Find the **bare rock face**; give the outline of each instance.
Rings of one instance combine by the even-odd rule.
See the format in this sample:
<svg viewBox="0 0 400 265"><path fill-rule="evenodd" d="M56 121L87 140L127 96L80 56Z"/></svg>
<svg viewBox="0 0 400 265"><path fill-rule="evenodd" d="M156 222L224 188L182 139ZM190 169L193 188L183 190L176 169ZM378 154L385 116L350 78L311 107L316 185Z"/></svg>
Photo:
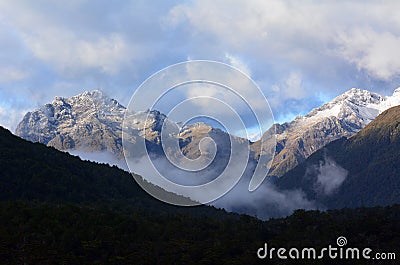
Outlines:
<svg viewBox="0 0 400 265"><path fill-rule="evenodd" d="M16 130L16 135L33 142L39 142L60 150L75 150L89 152L107 151L119 158L123 158L122 137L122 128L125 115L127 110L115 100L110 98L97 89L69 98L56 97L51 103L45 105L41 108L27 113L19 124ZM140 156L145 154L135 153L137 143L144 140L150 153L154 155L163 155L161 132L164 121L179 126L172 121L168 120L165 115L156 110L131 112L125 119L127 142L132 147L124 152L130 156ZM209 137L215 141L219 153L229 157L231 139L248 144L248 140L232 136L218 129L213 128L203 123L197 123L186 126L177 134L169 136L178 139L180 148L183 154L191 160L201 155L200 144L202 138Z"/></svg>
<svg viewBox="0 0 400 265"><path fill-rule="evenodd" d="M88 152L108 151L119 159L123 158L122 139L122 124L127 110L115 100L108 97L98 90L94 90L69 98L56 97L52 102L38 109L26 114L16 129L16 135L28 140L45 144L61 150L78 150ZM400 89L395 90L393 96L386 97L364 90L353 88L326 104L313 110L307 115L298 117L293 121L282 124L277 124L263 135L263 139L268 139L272 136L276 138L277 142L275 155L269 175L274 176L281 176L331 141L344 137L350 137L368 124L380 113L393 106L400 105ZM207 155L208 151L207 142L201 140L207 138L215 143L217 150L217 155L221 158L214 163L224 165L229 159L232 140L242 146L249 144L248 140L230 135L225 132L202 123L197 123L181 127L179 133L167 136L178 139L180 150L184 156L190 159L197 159L203 152ZM155 110L134 112L125 119L125 130L129 131L127 142L131 147L126 154L130 156L140 156L145 154L136 153L136 143L144 140L150 153L162 156L166 153L177 158L177 151L163 150L161 132L163 125L166 121L179 127L178 123L168 120L166 116ZM254 162L263 154L271 150L261 150L261 140L250 144L251 158ZM206 144L204 150L200 150L202 144ZM271 148L268 144L263 148Z"/></svg>
<svg viewBox="0 0 400 265"><path fill-rule="evenodd" d="M116 101L107 97L99 89L91 92L86 92L82 94L69 98L56 97L50 104L46 104L42 108L27 113L16 129L16 135L28 140L35 142L39 142L56 148L60 150L79 149L83 149L87 151L99 151L106 150L120 155L121 149L121 123L123 119L125 108Z"/></svg>
<svg viewBox="0 0 400 265"><path fill-rule="evenodd" d="M276 154L269 175L277 176L281 176L300 163L313 153L334 140L344 137L349 137L359 131L372 121L380 113L393 106L400 105L400 96L399 89L395 90L393 96L386 97L364 90L353 88L329 102L320 107L313 110L308 115L296 117L296 119L290 122L282 124L275 124L277 143ZM261 151L259 142L255 142L252 146L256 158Z"/></svg>
<svg viewBox="0 0 400 265"><path fill-rule="evenodd" d="M399 177L400 166L398 162L400 155L400 106L395 106L383 112L356 134L347 139L341 139L325 146L308 158L301 164L277 180L276 184L282 190L302 190L308 200L314 201L323 208L329 209L340 208L372 207L378 205L385 206L400 202L400 181ZM326 181L328 178L335 181Z"/></svg>
<svg viewBox="0 0 400 265"><path fill-rule="evenodd" d="M27 113L17 127L16 131L16 135L33 142L39 142L60 150L80 150L86 152L92 152L107 151L119 158L123 158L122 139L122 123L127 109L115 100L110 98L98 90L89 92L85 92L79 95L69 98L56 97L51 103L45 105L41 108ZM149 146L156 150L155 146L160 144L160 132L162 124L166 117L157 111L144 111L135 113L129 117L129 122L130 128L133 132L129 140L134 144L141 138L145 138Z"/></svg>

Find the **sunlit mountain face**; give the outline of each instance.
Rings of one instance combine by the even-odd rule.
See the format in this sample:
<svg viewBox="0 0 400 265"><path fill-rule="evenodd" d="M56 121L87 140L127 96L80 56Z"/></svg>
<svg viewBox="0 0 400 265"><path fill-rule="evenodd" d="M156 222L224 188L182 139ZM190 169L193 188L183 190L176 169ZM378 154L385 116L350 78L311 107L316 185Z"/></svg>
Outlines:
<svg viewBox="0 0 400 265"><path fill-rule="evenodd" d="M155 168L170 180L183 185L200 185L217 178L223 172L231 157L230 150L232 142L249 146L248 166L244 172L244 179L248 180L257 163L259 156L263 152L259 140L254 142L226 133L222 125L205 117L189 120L185 124L169 120L168 117L158 111L136 111L126 123L129 128L129 148L123 150L122 137L122 122L126 112L126 108L99 90L95 90L69 98L56 97L53 101L39 109L27 113L16 129L16 134L30 141L39 142L80 156L85 159L117 165L124 170L129 170L123 156L136 157L137 161L130 170L145 176L149 174L149 165L143 163L142 156L149 154L153 157ZM308 199L302 195L302 187L297 187L292 191L283 193L275 188L271 181L285 174L330 142L343 137L351 137L371 122L379 113L392 106L400 103L397 89L392 96L386 97L362 89L351 89L328 103L288 123L274 125L277 142L275 155L269 175L273 177L266 180L261 189L254 193L249 193L244 180L229 194L213 203L228 209L260 216L279 215L289 212L296 208L317 208L313 197ZM169 155L178 159L178 152L190 159L196 159L206 154L199 163L210 166L198 172L188 172L175 167L165 155ZM180 128L179 134L168 135L172 139L178 139L180 150L163 149L162 132L164 122ZM204 138L211 139L216 143L217 154L205 146ZM145 141L148 153L139 153L136 147L139 141ZM270 204L276 204L285 199L288 205L278 211Z"/></svg>

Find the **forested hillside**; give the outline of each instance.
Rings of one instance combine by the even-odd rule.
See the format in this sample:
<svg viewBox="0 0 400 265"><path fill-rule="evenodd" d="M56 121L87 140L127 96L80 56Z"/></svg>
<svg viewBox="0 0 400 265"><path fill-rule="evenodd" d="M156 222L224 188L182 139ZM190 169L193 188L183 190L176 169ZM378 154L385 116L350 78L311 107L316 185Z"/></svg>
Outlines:
<svg viewBox="0 0 400 265"><path fill-rule="evenodd" d="M25 141L0 128L0 259L2 264L259 264L265 264L268 260L259 260L255 252L266 243L278 247L300 247L311 246L318 248L334 245L338 236L346 236L352 246L369 247L376 251L400 251L400 206L323 212L298 210L291 217L263 221L244 215L233 214L207 206L185 208L170 206L154 199L141 190L129 174L116 168L84 161L43 145ZM339 264L334 260L323 260L314 264ZM267 264L286 264L277 259ZM308 259L295 264L311 264ZM349 264L366 264L360 260Z"/></svg>

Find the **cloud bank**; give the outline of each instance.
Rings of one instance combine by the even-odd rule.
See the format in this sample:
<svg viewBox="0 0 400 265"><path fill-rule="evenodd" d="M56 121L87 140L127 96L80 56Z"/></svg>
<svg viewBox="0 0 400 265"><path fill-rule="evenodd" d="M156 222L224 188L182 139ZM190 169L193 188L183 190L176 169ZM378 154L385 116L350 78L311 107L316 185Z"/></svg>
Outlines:
<svg viewBox="0 0 400 265"><path fill-rule="evenodd" d="M271 179L266 179L262 185L256 190L252 192L248 190L250 178L254 169L254 165L250 163L238 183L230 191L220 198L210 203L210 205L230 211L249 214L262 219L268 219L274 217L289 216L295 209L317 209L316 203L307 199L303 191L299 190L280 190L276 187ZM217 165L213 165L209 168L200 172L189 172L178 168L174 166L164 157L152 157L152 165L149 165L144 157L139 157L135 159L130 159L130 167L134 173L142 176L147 180L151 180L153 171L150 167L155 167L165 177L175 183L183 185L200 185L208 182L217 177L224 168ZM124 159L118 159L109 152L95 152L75 150L70 150L70 154L79 156L82 159L111 165L115 165L128 172L129 170ZM198 195L192 194L192 198Z"/></svg>

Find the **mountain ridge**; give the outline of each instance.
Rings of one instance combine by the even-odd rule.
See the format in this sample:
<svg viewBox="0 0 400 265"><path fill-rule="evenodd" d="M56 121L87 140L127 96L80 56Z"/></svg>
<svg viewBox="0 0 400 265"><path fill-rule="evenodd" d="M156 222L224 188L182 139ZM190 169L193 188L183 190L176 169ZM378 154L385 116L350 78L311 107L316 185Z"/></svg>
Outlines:
<svg viewBox="0 0 400 265"><path fill-rule="evenodd" d="M139 157L146 154L136 152L141 148L135 148L139 142L144 140L148 149L152 155L163 156L164 152L161 141L161 133L162 127L166 122L181 128L180 132L171 136L178 138L182 151L188 158L195 159L200 155L199 144L204 137L212 137L219 148L226 151L230 145L230 141L236 141L240 143L248 141L239 137L229 135L220 129L213 128L203 123L190 124L182 127L177 123L171 121L163 114L156 110L135 111L126 115L127 109L115 100L110 98L100 91L96 90L91 92L86 92L70 98L57 97L50 103L45 105L41 108L27 113L17 127L16 134L24 139L45 144L60 150L92 152L107 152L121 160L126 155ZM128 147L123 150L122 141L122 130L126 131L124 140ZM225 156L223 163L227 163Z"/></svg>
<svg viewBox="0 0 400 265"><path fill-rule="evenodd" d="M317 201L329 209L347 207L374 206L378 205L383 206L400 202L400 180L397 175L400 170L398 162L400 155L400 106L395 106L383 112L374 120L358 133L348 139L342 138L332 142L313 154L302 163L288 172L276 182L280 189L300 189L304 191L308 199ZM335 191L328 194L322 193L316 188L316 184L322 180L327 184L335 184L334 179L338 181L333 187Z"/></svg>
<svg viewBox="0 0 400 265"><path fill-rule="evenodd" d="M19 124L16 130L16 135L34 142L40 142L61 150L75 150L87 152L107 152L119 159L123 159L122 140L122 124L126 108L99 90L95 90L67 98L57 97L50 103L45 105L41 108L27 113ZM270 132L275 132L277 143L275 157L268 176L282 176L316 151L331 142L342 137L350 137L363 128L369 123L380 113L391 106L400 104L400 88L396 89L392 96L385 97L370 91L352 88L329 102L310 111L307 115L296 117L293 121L274 125L274 128L266 132L262 137L271 137ZM145 140L146 145L151 152L159 156L164 155L161 143L161 128L163 123L169 120L165 115L155 110L136 111L130 120L124 120L131 128L129 143L134 147L138 141ZM249 141L252 159L257 162L259 156L266 151L261 149L261 140L253 142L227 134L223 131L204 125L204 130L195 129L197 125L194 124L184 127L178 136L183 153L190 158L195 158L199 156L199 141L204 137L213 135L217 142L218 147L227 150L228 140L241 141ZM128 155L137 156L144 155L133 152Z"/></svg>
<svg viewBox="0 0 400 265"><path fill-rule="evenodd" d="M396 89L392 96L385 97L373 92L356 88L352 88L329 102L321 106L310 111L307 115L296 117L293 121L274 125L277 136L277 151L269 175L276 176L281 176L294 167L305 160L307 157L327 144L342 137L350 137L370 123L379 113L393 106L400 105L400 88ZM259 153L255 149L256 157ZM257 141L255 146L258 147Z"/></svg>

